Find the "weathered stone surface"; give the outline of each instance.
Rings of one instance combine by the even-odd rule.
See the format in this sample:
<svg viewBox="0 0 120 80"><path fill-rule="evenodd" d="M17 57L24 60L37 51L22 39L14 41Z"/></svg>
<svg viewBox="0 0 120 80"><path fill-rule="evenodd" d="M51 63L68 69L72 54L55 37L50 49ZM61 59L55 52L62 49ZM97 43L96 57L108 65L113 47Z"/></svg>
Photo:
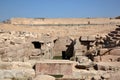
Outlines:
<svg viewBox="0 0 120 80"><path fill-rule="evenodd" d="M21 69L22 70L16 69L17 70L12 69L14 70L0 70L0 79L7 79L5 78L9 79L16 78L20 78L29 77L27 78L31 77L34 77L35 75L35 74L34 70L30 69L23 69L25 70Z"/></svg>
<svg viewBox="0 0 120 80"><path fill-rule="evenodd" d="M120 78L120 71L116 72L109 74L111 75L109 80L119 80Z"/></svg>
<svg viewBox="0 0 120 80"><path fill-rule="evenodd" d="M37 76L39 74L45 74L58 75L72 75L72 68L73 62L72 61L58 60L51 60L47 61L47 60L43 62L44 61L42 61L38 63L37 62L35 69L36 67L36 72Z"/></svg>
<svg viewBox="0 0 120 80"><path fill-rule="evenodd" d="M85 55L87 47L83 45L82 44L79 39L76 39L76 44L74 46L74 52L75 56L81 56Z"/></svg>
<svg viewBox="0 0 120 80"><path fill-rule="evenodd" d="M95 37L93 36L81 36L81 39L79 40L84 41L95 41Z"/></svg>
<svg viewBox="0 0 120 80"><path fill-rule="evenodd" d="M23 78L34 77L35 76L35 72L32 68L32 65L30 63L24 62L1 62L0 65L0 80L2 79L6 79L19 78Z"/></svg>
<svg viewBox="0 0 120 80"><path fill-rule="evenodd" d="M76 56L77 61L76 59L76 61L80 63L87 63L85 62L89 63L92 62L88 57L84 56Z"/></svg>
<svg viewBox="0 0 120 80"><path fill-rule="evenodd" d="M38 56L42 54L40 53L42 53L40 49L33 49L32 52L32 56Z"/></svg>
<svg viewBox="0 0 120 80"><path fill-rule="evenodd" d="M93 77L92 80L101 80L101 76L99 75L97 75Z"/></svg>
<svg viewBox="0 0 120 80"><path fill-rule="evenodd" d="M101 61L104 62L119 62L119 60L120 56L110 55L106 55L104 56L100 56L94 57L94 61L97 62Z"/></svg>
<svg viewBox="0 0 120 80"><path fill-rule="evenodd" d="M72 41L71 40L69 37L59 37L59 38L55 40L55 43L53 48L54 52L54 56L62 56L62 51L66 51L68 49L68 45L70 45Z"/></svg>
<svg viewBox="0 0 120 80"><path fill-rule="evenodd" d="M110 74L103 74L101 77L104 79L110 79Z"/></svg>
<svg viewBox="0 0 120 80"><path fill-rule="evenodd" d="M120 49L118 48L119 49L114 49L110 51L110 55L113 55L120 56Z"/></svg>
<svg viewBox="0 0 120 80"><path fill-rule="evenodd" d="M86 79L90 80L95 77L96 78L101 78L99 76L106 73L106 72L101 71L89 70L91 71L85 70L74 70L73 73L73 77L85 80L88 80Z"/></svg>
<svg viewBox="0 0 120 80"><path fill-rule="evenodd" d="M109 51L107 48L102 48L104 49L100 49L100 55L108 55Z"/></svg>
<svg viewBox="0 0 120 80"><path fill-rule="evenodd" d="M32 65L30 63L26 62L0 62L0 70L4 70L17 69L31 69L32 67Z"/></svg>
<svg viewBox="0 0 120 80"><path fill-rule="evenodd" d="M47 75L40 75L36 76L33 80L55 80L55 78L51 76Z"/></svg>
<svg viewBox="0 0 120 80"><path fill-rule="evenodd" d="M89 70L91 68L92 69L94 65L95 64L91 63L87 62L89 63L80 63L75 66L77 69L84 69Z"/></svg>
<svg viewBox="0 0 120 80"><path fill-rule="evenodd" d="M112 71L119 71L120 69L120 63L118 62L99 62L95 64L97 64L97 70Z"/></svg>

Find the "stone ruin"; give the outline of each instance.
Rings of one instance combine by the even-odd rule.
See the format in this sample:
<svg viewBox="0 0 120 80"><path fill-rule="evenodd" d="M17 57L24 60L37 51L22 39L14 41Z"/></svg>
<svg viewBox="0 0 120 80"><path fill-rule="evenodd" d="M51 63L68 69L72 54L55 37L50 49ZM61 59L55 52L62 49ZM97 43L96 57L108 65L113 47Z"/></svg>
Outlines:
<svg viewBox="0 0 120 80"><path fill-rule="evenodd" d="M98 35L84 36L83 35L78 38L72 38L68 36L60 37L59 36L55 37L48 33L44 34L34 33L35 32L16 31L12 31L0 30L0 80L43 80L47 79L54 80L115 80L113 79L119 80L120 78L119 76L120 70L120 27L119 25L117 25L118 27L113 31L112 31L105 36Z"/></svg>

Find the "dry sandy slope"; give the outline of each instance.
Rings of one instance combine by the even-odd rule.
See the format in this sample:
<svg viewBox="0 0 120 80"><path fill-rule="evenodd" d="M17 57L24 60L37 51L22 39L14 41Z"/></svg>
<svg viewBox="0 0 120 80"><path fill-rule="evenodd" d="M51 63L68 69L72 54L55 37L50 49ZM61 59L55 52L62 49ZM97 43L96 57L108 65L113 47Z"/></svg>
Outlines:
<svg viewBox="0 0 120 80"><path fill-rule="evenodd" d="M95 35L99 34L101 35L105 35L111 31L112 31L118 26L112 25L88 25L74 26L28 26L18 25L6 24L0 23L0 29L11 31L24 31L38 33L42 34L40 33L47 34L45 33L50 34L53 36L66 36L77 37L81 36L85 35L83 36Z"/></svg>

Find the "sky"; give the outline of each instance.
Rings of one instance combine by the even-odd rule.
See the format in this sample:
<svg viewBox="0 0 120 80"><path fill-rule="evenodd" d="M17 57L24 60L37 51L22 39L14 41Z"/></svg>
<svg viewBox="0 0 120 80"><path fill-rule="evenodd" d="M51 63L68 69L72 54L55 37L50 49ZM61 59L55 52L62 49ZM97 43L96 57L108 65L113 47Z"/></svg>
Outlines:
<svg viewBox="0 0 120 80"><path fill-rule="evenodd" d="M32 18L86 18L91 17L89 18L102 17L113 17L120 16L120 0L0 0L0 21L3 21L7 19L19 17Z"/></svg>

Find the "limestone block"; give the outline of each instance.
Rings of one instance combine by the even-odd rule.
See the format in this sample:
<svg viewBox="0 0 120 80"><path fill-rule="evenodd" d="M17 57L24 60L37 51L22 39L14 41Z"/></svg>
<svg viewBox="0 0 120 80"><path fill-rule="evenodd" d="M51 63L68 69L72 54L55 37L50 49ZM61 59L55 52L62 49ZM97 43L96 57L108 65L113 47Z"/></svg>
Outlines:
<svg viewBox="0 0 120 80"><path fill-rule="evenodd" d="M51 76L47 75L40 75L36 76L33 80L55 80L55 78Z"/></svg>
<svg viewBox="0 0 120 80"><path fill-rule="evenodd" d="M100 49L100 55L107 55L108 53L108 49Z"/></svg>
<svg viewBox="0 0 120 80"><path fill-rule="evenodd" d="M97 75L93 77L92 80L101 80L101 76L99 75Z"/></svg>
<svg viewBox="0 0 120 80"><path fill-rule="evenodd" d="M44 59L40 56L29 56L29 59L32 60L37 60Z"/></svg>
<svg viewBox="0 0 120 80"><path fill-rule="evenodd" d="M88 36L88 41L95 41L95 37L93 36Z"/></svg>
<svg viewBox="0 0 120 80"><path fill-rule="evenodd" d="M120 71L112 73L109 80L120 80Z"/></svg>
<svg viewBox="0 0 120 80"><path fill-rule="evenodd" d="M106 71L119 71L120 69L120 67L119 62L100 62L96 63L97 65L96 64L96 69Z"/></svg>
<svg viewBox="0 0 120 80"><path fill-rule="evenodd" d="M95 58L94 56L94 62L100 62L101 61L101 57L100 56L96 56Z"/></svg>
<svg viewBox="0 0 120 80"><path fill-rule="evenodd" d="M76 56L77 58L77 62L81 63L92 62L87 58L89 57L83 56Z"/></svg>
<svg viewBox="0 0 120 80"><path fill-rule="evenodd" d="M114 49L110 51L110 55L113 55L120 56L120 49Z"/></svg>
<svg viewBox="0 0 120 80"><path fill-rule="evenodd" d="M81 39L81 41L87 41L88 40L88 36L82 36Z"/></svg>
<svg viewBox="0 0 120 80"><path fill-rule="evenodd" d="M110 78L110 74L103 74L101 77L104 79L109 79Z"/></svg>
<svg viewBox="0 0 120 80"><path fill-rule="evenodd" d="M18 37L14 39L13 38L14 43L19 44L25 43L25 39L23 38Z"/></svg>
<svg viewBox="0 0 120 80"><path fill-rule="evenodd" d="M106 62L117 62L120 57L120 56L112 55L104 55L106 56L102 56L101 59L100 57L101 61Z"/></svg>
<svg viewBox="0 0 120 80"><path fill-rule="evenodd" d="M6 47L5 46L4 42L0 42L0 48Z"/></svg>
<svg viewBox="0 0 120 80"><path fill-rule="evenodd" d="M5 49L4 48L0 48L0 55L3 55L5 53Z"/></svg>
<svg viewBox="0 0 120 80"><path fill-rule="evenodd" d="M34 70L30 69L27 69L23 70L25 69L21 70L16 70L18 69L14 70L15 69L11 70L0 70L0 79L9 79L16 78L20 78L29 77L27 78L32 77L36 76L35 75L35 74Z"/></svg>
<svg viewBox="0 0 120 80"><path fill-rule="evenodd" d="M41 50L39 49L33 49L32 52L32 56L39 56L41 54Z"/></svg>
<svg viewBox="0 0 120 80"><path fill-rule="evenodd" d="M29 63L25 62L1 62L0 65L0 70L4 70L15 69L31 69L32 67L33 66Z"/></svg>

